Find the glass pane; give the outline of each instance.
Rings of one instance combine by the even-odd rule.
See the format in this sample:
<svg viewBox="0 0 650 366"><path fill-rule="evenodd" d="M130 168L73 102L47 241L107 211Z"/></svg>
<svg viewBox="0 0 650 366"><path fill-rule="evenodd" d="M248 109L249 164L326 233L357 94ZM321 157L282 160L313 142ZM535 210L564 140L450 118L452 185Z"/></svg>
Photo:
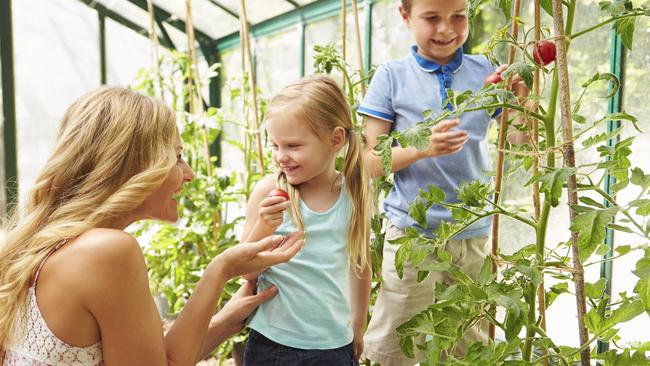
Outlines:
<svg viewBox="0 0 650 366"><path fill-rule="evenodd" d="M294 9L294 7L289 3L283 0L247 0L245 3L248 20L250 24L256 24ZM240 5L239 0L217 0L223 5L239 14Z"/></svg>
<svg viewBox="0 0 650 366"><path fill-rule="evenodd" d="M300 77L300 50L298 46L300 43L300 30L296 27L287 31L282 33L260 39L256 45L257 82L258 86L262 91L265 98L270 98L281 88Z"/></svg>
<svg viewBox="0 0 650 366"><path fill-rule="evenodd" d="M82 94L99 86L100 81L99 70L98 21L97 12L79 1L57 0L23 0L13 2L14 14L14 36L16 91L18 168L20 193L22 197L31 186L51 150L58 124L66 108Z"/></svg>
<svg viewBox="0 0 650 366"><path fill-rule="evenodd" d="M207 34L211 38L215 39L237 30L239 24L237 20L223 10L206 0L191 0L192 12L195 29L199 30ZM185 21L186 19L186 10L185 1L167 0L156 0L154 3L162 9Z"/></svg>
<svg viewBox="0 0 650 366"><path fill-rule="evenodd" d="M151 67L152 61L152 56L151 43L147 37L137 34L131 30L107 18L106 23L107 84L111 85L128 86L136 76L139 69Z"/></svg>
<svg viewBox="0 0 650 366"><path fill-rule="evenodd" d="M391 0L378 3L373 6L372 15L372 63L378 65L390 60L402 58L410 53L408 46L414 43L412 36L406 25L402 21L398 11L400 0Z"/></svg>

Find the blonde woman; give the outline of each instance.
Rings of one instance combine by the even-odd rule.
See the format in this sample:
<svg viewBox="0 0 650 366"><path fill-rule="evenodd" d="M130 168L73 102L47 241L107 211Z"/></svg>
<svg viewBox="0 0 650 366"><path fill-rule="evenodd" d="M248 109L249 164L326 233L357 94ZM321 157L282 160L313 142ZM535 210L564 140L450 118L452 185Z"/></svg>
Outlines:
<svg viewBox="0 0 650 366"><path fill-rule="evenodd" d="M222 310L214 316L217 300L228 278L290 260L303 245L301 235L296 234L286 237L267 237L255 243L246 243L225 251L208 265L193 294L169 331L165 335L149 288L146 265L137 241L122 229L140 219L177 220L175 197L185 183L193 179L193 173L182 158L180 141L173 111L162 102L125 89L104 87L85 95L68 108L63 118L53 152L36 182L22 214L15 219L0 250L0 357L4 365L193 365L223 340L243 327L244 320L259 304L275 295L275 289L253 295L254 284L246 284ZM284 239L283 245L278 250L268 251Z"/></svg>

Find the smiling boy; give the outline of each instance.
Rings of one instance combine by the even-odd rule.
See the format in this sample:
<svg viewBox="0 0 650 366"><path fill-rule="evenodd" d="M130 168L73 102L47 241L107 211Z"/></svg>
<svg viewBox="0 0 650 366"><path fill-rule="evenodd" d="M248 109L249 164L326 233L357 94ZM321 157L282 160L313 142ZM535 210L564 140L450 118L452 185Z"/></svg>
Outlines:
<svg viewBox="0 0 650 366"><path fill-rule="evenodd" d="M449 202L458 202L456 191L462 183L479 179L490 181L483 172L492 169L485 134L492 117L485 110L464 113L460 118L442 121L433 128L428 147L424 150L394 146L392 150L392 169L395 185L383 203L388 220L382 267L382 283L365 339L364 356L385 366L412 365L424 359L424 352L416 348L415 359L409 359L401 352L396 328L403 323L435 302L435 283L449 281L441 272L430 273L426 280L418 284L416 280L416 270L406 262L402 280L397 276L394 263L398 246L388 242L403 236L405 228L414 227L429 237L432 233L419 226L408 214L409 204L415 200L420 189L427 190L430 184L443 189ZM466 0L402 0L399 11L404 23L410 28L416 43L407 57L386 63L378 68L358 112L366 117L365 128L366 148L364 157L374 177L383 175L380 158L373 150L380 135L408 129L423 119L422 112L426 110L440 110L447 97L446 89L479 91L483 86L485 78L496 70L483 55L465 55L462 47L469 35L468 5ZM487 218L476 223L446 243L445 249L451 253L454 263L470 276L476 278L489 251L488 242L491 220ZM481 321L467 333L457 351L462 355L470 343L476 341L487 342L487 322ZM440 205L436 205L427 212L427 223L430 229L436 229L442 221L452 221L451 213ZM515 78L513 90L519 95L528 94L520 78Z"/></svg>

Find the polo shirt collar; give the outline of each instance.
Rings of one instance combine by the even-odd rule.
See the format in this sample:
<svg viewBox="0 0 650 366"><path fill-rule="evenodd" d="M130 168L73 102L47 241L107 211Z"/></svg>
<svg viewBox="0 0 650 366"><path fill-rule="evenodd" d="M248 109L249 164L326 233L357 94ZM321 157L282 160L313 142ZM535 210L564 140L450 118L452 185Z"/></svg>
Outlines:
<svg viewBox="0 0 650 366"><path fill-rule="evenodd" d="M428 72L434 72L438 71L455 73L460 70L463 60L463 47L459 48L456 53L452 60L446 65L441 65L434 61L427 59L423 57L417 53L417 45L413 45L411 48L411 53L414 59L418 65L423 71Z"/></svg>

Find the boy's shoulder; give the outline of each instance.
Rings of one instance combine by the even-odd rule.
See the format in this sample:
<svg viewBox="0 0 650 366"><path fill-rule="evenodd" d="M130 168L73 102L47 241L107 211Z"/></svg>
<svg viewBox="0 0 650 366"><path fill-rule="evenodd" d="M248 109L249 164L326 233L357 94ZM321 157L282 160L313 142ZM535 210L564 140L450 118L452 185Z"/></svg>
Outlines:
<svg viewBox="0 0 650 366"><path fill-rule="evenodd" d="M479 54L463 54L463 66L477 67L482 68L489 68L493 69L494 67L490 62L485 55Z"/></svg>

